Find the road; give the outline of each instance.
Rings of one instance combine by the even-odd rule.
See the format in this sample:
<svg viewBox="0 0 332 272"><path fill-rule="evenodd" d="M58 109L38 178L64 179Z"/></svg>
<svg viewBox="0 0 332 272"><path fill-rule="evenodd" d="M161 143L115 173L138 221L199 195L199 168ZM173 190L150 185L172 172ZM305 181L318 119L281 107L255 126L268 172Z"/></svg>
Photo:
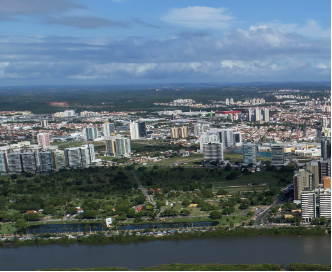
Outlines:
<svg viewBox="0 0 332 272"><path fill-rule="evenodd" d="M134 171L132 172L139 186L138 187L143 193L145 196L148 202L155 206L156 206L156 203L150 195L148 195L147 191L148 190L144 188L140 182L135 172Z"/></svg>
<svg viewBox="0 0 332 272"><path fill-rule="evenodd" d="M275 207L277 204L283 201L284 197L283 195L280 195L271 206L267 206L265 209L259 210L259 214L257 216L255 220L255 225L259 225L260 223L260 219L262 219L262 223L266 225L267 226L271 225L267 223L267 217L271 208ZM290 184L285 187L281 189L281 192L285 193L285 194L292 188L293 184Z"/></svg>

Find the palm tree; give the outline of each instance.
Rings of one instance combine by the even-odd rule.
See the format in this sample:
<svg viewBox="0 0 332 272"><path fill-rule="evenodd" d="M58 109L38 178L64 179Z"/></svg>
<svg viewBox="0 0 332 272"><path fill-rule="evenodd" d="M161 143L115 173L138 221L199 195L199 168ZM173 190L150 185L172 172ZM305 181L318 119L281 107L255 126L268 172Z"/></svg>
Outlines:
<svg viewBox="0 0 332 272"><path fill-rule="evenodd" d="M59 227L57 225L56 227L57 233L58 235L58 231Z"/></svg>
<svg viewBox="0 0 332 272"><path fill-rule="evenodd" d="M65 229L67 229L65 225L62 227L64 233Z"/></svg>
<svg viewBox="0 0 332 272"><path fill-rule="evenodd" d="M72 232L74 227L72 226L74 225L70 225L71 232Z"/></svg>

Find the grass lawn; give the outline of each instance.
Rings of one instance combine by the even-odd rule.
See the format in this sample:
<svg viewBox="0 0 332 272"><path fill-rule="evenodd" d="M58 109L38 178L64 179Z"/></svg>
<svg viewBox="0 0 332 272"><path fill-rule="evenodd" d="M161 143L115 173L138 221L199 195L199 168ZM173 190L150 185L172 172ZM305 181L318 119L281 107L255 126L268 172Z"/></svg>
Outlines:
<svg viewBox="0 0 332 272"><path fill-rule="evenodd" d="M64 148L77 147L83 145L89 144L93 144L96 150L97 149L106 149L105 143L104 141L94 142L82 141L84 142L80 142L64 143L54 143L54 145L58 145L58 148L61 150L66 149Z"/></svg>
<svg viewBox="0 0 332 272"><path fill-rule="evenodd" d="M243 156L242 154L232 153L227 153L229 154L225 154L224 157L225 160L229 160L231 162L239 161L243 161ZM261 157L257 157L257 161L271 161L271 158Z"/></svg>
<svg viewBox="0 0 332 272"><path fill-rule="evenodd" d="M2 226L1 227L0 234L12 234L14 231L14 223L4 223L0 225Z"/></svg>
<svg viewBox="0 0 332 272"><path fill-rule="evenodd" d="M172 158L168 158L155 162L148 162L147 165L151 165L166 166L172 166L176 163L180 165L178 166L198 166L203 160L203 154L193 154L191 155L186 157L182 157L176 156Z"/></svg>

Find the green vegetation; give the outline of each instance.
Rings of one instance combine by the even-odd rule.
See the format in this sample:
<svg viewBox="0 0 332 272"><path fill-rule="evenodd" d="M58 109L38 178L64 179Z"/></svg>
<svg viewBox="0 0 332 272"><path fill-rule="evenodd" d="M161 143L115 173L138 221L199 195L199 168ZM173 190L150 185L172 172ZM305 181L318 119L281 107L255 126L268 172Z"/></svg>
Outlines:
<svg viewBox="0 0 332 272"><path fill-rule="evenodd" d="M314 264L296 263L292 263L288 265L289 270L292 271L331 271L331 265L326 265Z"/></svg>
<svg viewBox="0 0 332 272"><path fill-rule="evenodd" d="M230 225L245 222L250 219L250 215L241 211L260 205L268 205L272 203L274 198L279 192L280 187L285 186L293 168L287 166L283 169L252 173L248 174L227 166L224 170L220 169L198 168L194 169L179 167L169 168L155 167L151 168L130 166L120 167L114 166L110 167L92 167L84 169L63 170L46 175L42 175L25 173L21 175L1 176L0 183L0 218L1 226L0 233L5 234L16 232L24 233L27 228L26 223L38 222L42 219L60 219L67 215L76 216L72 219L101 219L112 216L118 216L117 220L125 221L125 224L145 222L149 219L154 219L159 215L165 218L165 222L191 222L209 220L218 220L225 225ZM148 188L152 188L149 192L157 203L157 210L148 205L133 175L134 170L142 184ZM142 210L136 213L133 207L141 204ZM77 214L76 207L80 207L85 211ZM23 214L30 210L36 211L35 213ZM166 199L171 204L166 207ZM220 217L220 214L233 217ZM218 198L216 194L224 196ZM259 185L262 181L265 185ZM190 206L196 203L196 207Z"/></svg>
<svg viewBox="0 0 332 272"><path fill-rule="evenodd" d="M203 264L185 264L173 263L175 264L161 265L156 266L149 268L141 267L139 271L281 271L281 266L274 264L258 264L254 265L246 264L221 264L217 263Z"/></svg>

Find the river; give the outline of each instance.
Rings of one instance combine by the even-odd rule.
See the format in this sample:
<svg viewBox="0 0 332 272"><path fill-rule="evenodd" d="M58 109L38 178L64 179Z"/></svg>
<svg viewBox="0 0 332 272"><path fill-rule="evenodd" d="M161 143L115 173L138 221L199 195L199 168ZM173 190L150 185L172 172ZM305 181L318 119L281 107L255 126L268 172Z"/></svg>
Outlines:
<svg viewBox="0 0 332 272"><path fill-rule="evenodd" d="M170 240L117 244L97 245L93 244L53 245L23 246L24 247L6 246L0 248L0 270L32 270L48 268L68 269L73 267L84 268L117 266L137 270L142 266L150 267L161 264L180 263L191 263L256 264L265 263L288 264L294 262L325 264L331 264L331 236L326 234L321 236L261 236L239 237L197 238L188 239Z"/></svg>

